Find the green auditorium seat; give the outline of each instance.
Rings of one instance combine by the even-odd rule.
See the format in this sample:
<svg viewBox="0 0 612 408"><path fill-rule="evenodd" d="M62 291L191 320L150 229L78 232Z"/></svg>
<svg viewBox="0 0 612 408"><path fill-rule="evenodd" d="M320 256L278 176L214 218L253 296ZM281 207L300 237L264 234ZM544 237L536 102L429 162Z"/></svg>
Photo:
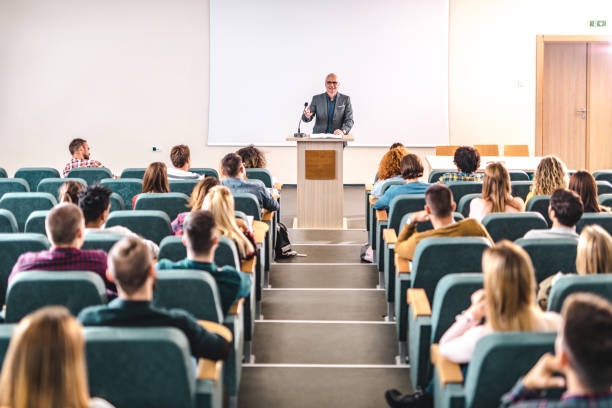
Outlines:
<svg viewBox="0 0 612 408"><path fill-rule="evenodd" d="M8 176L8 175L5 169L4 168L0 168L0 178L7 178Z"/></svg>
<svg viewBox="0 0 612 408"><path fill-rule="evenodd" d="M594 177L596 181L607 181L611 183L612 183L612 170L599 170L601 171L597 171L593 172L593 177Z"/></svg>
<svg viewBox="0 0 612 408"><path fill-rule="evenodd" d="M164 237L173 235L171 227L171 220L165 212L158 210L126 210L111 212L105 224L106 228L116 225L121 225L126 227L133 232L142 236L158 244L159 244Z"/></svg>
<svg viewBox="0 0 612 408"><path fill-rule="evenodd" d="M234 196L235 211L240 211L250 216L254 216L254 220L261 221L262 219L261 215L262 213L261 208L257 199L252 193L235 193ZM270 268L271 258L271 254L274 254L274 249L273 245L274 241L274 236L273 234L276 227L276 224L273 217L272 222L268 222L270 229L266 234L264 243L265 249L263 259L265 272L267 273ZM268 283L268 278L264 280Z"/></svg>
<svg viewBox="0 0 612 408"><path fill-rule="evenodd" d="M35 252L49 249L50 245L45 235L30 233L0 233L0 304L4 304L7 287L8 278L14 265L21 254L28 252Z"/></svg>
<svg viewBox="0 0 612 408"><path fill-rule="evenodd" d="M485 216L482 223L489 233L495 243L503 239L513 241L523 237L529 231L533 229L547 229L548 225L543 216L537 212L522 212L518 213L491 213Z"/></svg>
<svg viewBox="0 0 612 408"><path fill-rule="evenodd" d="M219 239L219 244L215 253L215 263L219 266L231 266L239 270L240 269L240 265L235 245L231 239L226 237L221 236ZM183 259L187 257L186 249L182 241L182 236L167 236L160 243L159 259L168 259L175 262Z"/></svg>
<svg viewBox="0 0 612 408"><path fill-rule="evenodd" d="M36 190L38 192L43 192L52 194L59 202L59 189L67 180L64 178L45 178L40 181ZM84 179L80 178L73 178L69 181L75 181L80 182L85 189L87 187L87 183Z"/></svg>
<svg viewBox="0 0 612 408"><path fill-rule="evenodd" d="M187 339L181 331L175 328L129 328L107 327L85 327L86 353L90 393L107 400L118 408L124 407L137 408L222 408L223 377L217 381L196 379L194 365Z"/></svg>
<svg viewBox="0 0 612 408"><path fill-rule="evenodd" d="M159 248L159 253L158 255L159 259L167 259L175 262L185 258L186 256L186 249L182 241L182 236L173 236L166 236L160 243Z"/></svg>
<svg viewBox="0 0 612 408"><path fill-rule="evenodd" d="M440 381L439 368L436 364L434 371L434 407L439 408L462 407L471 408L485 408L498 406L502 395L509 391L515 384L517 380L528 372L545 352L554 352L554 344L556 333L526 332L503 332L490 334L484 337L477 343L471 360L468 366L464 382L449 382L443 386Z"/></svg>
<svg viewBox="0 0 612 408"><path fill-rule="evenodd" d="M51 194L47 193L32 192L32 193L24 192L26 193L5 193L0 200L0 207L11 211L17 221L19 231L24 231L26 221L28 217L33 211L40 210L50 210L53 206L57 204L57 200Z"/></svg>
<svg viewBox="0 0 612 408"><path fill-rule="evenodd" d="M169 187L171 192L182 193L190 197L195 187L200 181L196 179L191 179L189 180L169 180ZM185 210L188 211L189 209Z"/></svg>
<svg viewBox="0 0 612 408"><path fill-rule="evenodd" d="M423 288L428 301L432 302L437 283L443 277L449 274L464 272L482 272L481 260L483 251L491 245L488 240L482 237L444 237L442 238L426 238L417 245L413 259L410 273L402 273L396 274L395 291L395 308L400 362L404 363L406 354L407 327L408 319L407 288Z"/></svg>
<svg viewBox="0 0 612 408"><path fill-rule="evenodd" d="M437 170L433 170L429 173L428 182L431 183L436 183L439 181L440 177L447 173L458 173L457 169L435 169Z"/></svg>
<svg viewBox="0 0 612 408"><path fill-rule="evenodd" d="M119 234L115 234L111 232L106 232L104 233L90 233L85 235L84 242L82 248L88 250L99 249L103 250L108 253L114 244L125 236Z"/></svg>
<svg viewBox="0 0 612 408"><path fill-rule="evenodd" d="M373 209L373 206L369 206L369 212L370 226L368 239L371 246L373 250L377 250L377 230L378 220L376 214L376 210ZM383 182L380 196L382 197L388 188L394 185L401 185L405 184L405 180L388 180Z"/></svg>
<svg viewBox="0 0 612 408"><path fill-rule="evenodd" d="M6 178L0 178L0 199L5 193L18 192L30 192L28 184L24 179Z"/></svg>
<svg viewBox="0 0 612 408"><path fill-rule="evenodd" d="M266 169L262 168L246 168L246 175L248 179L252 179L261 180L267 188L273 188L272 176L270 172Z"/></svg>
<svg viewBox="0 0 612 408"><path fill-rule="evenodd" d="M137 178L121 178L119 179L108 178L101 180L100 185L109 188L114 193L118 194L122 199L126 209L132 209L132 198L142 192L142 180Z"/></svg>
<svg viewBox="0 0 612 408"><path fill-rule="evenodd" d="M74 168L68 173L67 178L81 178L85 180L88 185L92 185L106 178L112 178L113 176L112 172L108 169L103 167L98 167L94 168Z"/></svg>
<svg viewBox="0 0 612 408"><path fill-rule="evenodd" d="M434 296L431 306L420 289L416 289L410 296L411 303L408 310L408 351L410 363L411 380L414 388L425 389L431 379L433 372L430 359L430 344L438 343L443 334L454 322L456 316L471 305L471 295L477 290L483 287L483 273L457 273L444 276L437 284Z"/></svg>
<svg viewBox="0 0 612 408"><path fill-rule="evenodd" d="M0 364L2 364L4 360L13 332L17 325L15 324L0 324Z"/></svg>
<svg viewBox="0 0 612 408"><path fill-rule="evenodd" d="M535 271L535 276L538 283L550 276L558 272L576 272L576 267L575 263L576 257L576 251L578 239L572 238L562 238L532 239L520 238L514 242L525 249L532 261Z"/></svg>
<svg viewBox="0 0 612 408"><path fill-rule="evenodd" d="M20 168L15 174L14 178L20 178L25 179L29 186L30 191L36 191L40 181L46 178L59 178L60 174L58 170L53 168L47 167L28 167L24 168Z"/></svg>
<svg viewBox="0 0 612 408"><path fill-rule="evenodd" d="M455 203L459 203L462 197L468 194L481 193L482 191L482 182L472 181L465 182L452 182L445 184L449 187L453 194L453 198Z"/></svg>
<svg viewBox="0 0 612 408"><path fill-rule="evenodd" d="M62 305L68 308L75 317L84 307L105 304L107 300L105 285L101 277L92 272L80 271L26 271L17 275L8 288L6 298L5 322L10 323L17 322L26 315L42 307L49 305Z"/></svg>
<svg viewBox="0 0 612 408"><path fill-rule="evenodd" d="M457 212L461 213L464 217L468 217L469 216L471 201L476 198L482 198L482 194L480 193L470 193L472 194L467 194L460 198L462 199L457 203Z"/></svg>
<svg viewBox="0 0 612 408"><path fill-rule="evenodd" d="M124 179L128 179L132 178L142 180L146 171L146 168L127 168L122 171L120 178Z"/></svg>
<svg viewBox="0 0 612 408"><path fill-rule="evenodd" d="M560 277L556 280L552 286L548 302L548 310L553 311L560 312L564 301L570 294L578 292L585 292L597 294L607 299L612 302L612 274L579 275L568 275Z"/></svg>
<svg viewBox="0 0 612 408"><path fill-rule="evenodd" d="M576 231L580 234L583 229L588 225L594 224L599 225L604 229L610 234L612 234L612 213L602 212L598 213L584 213L581 218L576 225Z"/></svg>
<svg viewBox="0 0 612 408"><path fill-rule="evenodd" d="M0 209L0 233L11 233L18 232L18 228L17 221L11 211L4 209Z"/></svg>
<svg viewBox="0 0 612 408"><path fill-rule="evenodd" d="M46 235L45 221L46 217L50 210L38 210L32 212L28 217L25 224L25 228L24 232L29 233L36 233Z"/></svg>
<svg viewBox="0 0 612 408"><path fill-rule="evenodd" d="M190 168L189 171L195 173L202 175L206 177L213 177L218 179L219 177L218 173L215 169L211 168Z"/></svg>
<svg viewBox="0 0 612 408"><path fill-rule="evenodd" d="M124 201L120 195L116 193L112 192L109 198L110 202L110 212L117 211L126 210Z"/></svg>
<svg viewBox="0 0 612 408"><path fill-rule="evenodd" d="M610 181L601 180L597 180L599 181L596 181L597 189L597 194L608 194L612 193L612 185Z"/></svg>
<svg viewBox="0 0 612 408"><path fill-rule="evenodd" d="M508 170L510 177L511 181L528 181L530 180L529 176L525 171L519 170Z"/></svg>
<svg viewBox="0 0 612 408"><path fill-rule="evenodd" d="M157 210L164 211L172 221L176 218L178 214L190 210L187 206L189 201L189 197L182 193L144 193L139 195L135 202L134 209L137 210Z"/></svg>
<svg viewBox="0 0 612 408"><path fill-rule="evenodd" d="M526 212L539 212L545 219L549 227L552 227L552 222L549 217L548 212L549 204L551 195L539 195L535 196L532 196L530 200L526 204Z"/></svg>
<svg viewBox="0 0 612 408"><path fill-rule="evenodd" d="M519 197L525 200L530 191L532 185L532 181L511 181L511 192L512 196Z"/></svg>
<svg viewBox="0 0 612 408"><path fill-rule="evenodd" d="M602 194L598 196L598 200L600 204L605 206L612 207L612 194Z"/></svg>

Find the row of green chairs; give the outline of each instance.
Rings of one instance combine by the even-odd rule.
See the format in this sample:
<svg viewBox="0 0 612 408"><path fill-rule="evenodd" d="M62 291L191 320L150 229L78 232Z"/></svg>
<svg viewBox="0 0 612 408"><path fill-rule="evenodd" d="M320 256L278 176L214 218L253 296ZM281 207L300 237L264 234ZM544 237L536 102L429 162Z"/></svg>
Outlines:
<svg viewBox="0 0 612 408"><path fill-rule="evenodd" d="M440 177L447 173L456 173L459 171L456 169L436 169L429 172L428 183L435 183L439 181ZM529 175L525 171L519 170L509 170L511 181L529 181L530 179Z"/></svg>

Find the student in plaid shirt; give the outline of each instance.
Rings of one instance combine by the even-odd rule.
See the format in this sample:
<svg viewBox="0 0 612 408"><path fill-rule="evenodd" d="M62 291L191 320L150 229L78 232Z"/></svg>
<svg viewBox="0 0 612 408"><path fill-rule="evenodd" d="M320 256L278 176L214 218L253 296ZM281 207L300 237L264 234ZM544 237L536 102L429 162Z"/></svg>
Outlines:
<svg viewBox="0 0 612 408"><path fill-rule="evenodd" d="M69 146L69 150L72 156L71 160L67 163L63 171L63 176L66 177L71 170L75 168L90 167L105 167L98 161L90 159L90 149L86 140L78 138L74 138L71 142Z"/></svg>
<svg viewBox="0 0 612 408"><path fill-rule="evenodd" d="M439 182L444 183L463 181L482 181L484 175L475 173L480 166L480 155L478 151L472 147L468 146L462 146L455 151L454 158L454 163L460 172L452 172L446 173L440 177Z"/></svg>
<svg viewBox="0 0 612 408"><path fill-rule="evenodd" d="M570 296L565 300L562 312L564 322L557 335L555 343L555 355L544 354L526 376L520 379L513 389L502 397L501 407L543 408L548 407L582 407L589 408L612 407L612 304L601 296L585 293L578 293ZM541 399L542 391L551 388L565 388L566 390L560 400Z"/></svg>

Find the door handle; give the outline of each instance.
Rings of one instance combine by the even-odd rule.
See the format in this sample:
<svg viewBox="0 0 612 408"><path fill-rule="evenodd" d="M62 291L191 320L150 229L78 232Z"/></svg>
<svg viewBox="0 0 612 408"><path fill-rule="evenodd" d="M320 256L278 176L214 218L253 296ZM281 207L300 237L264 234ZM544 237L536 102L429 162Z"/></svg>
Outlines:
<svg viewBox="0 0 612 408"><path fill-rule="evenodd" d="M587 109L585 108L581 108L583 109L579 109L575 112L580 113L586 113L587 111Z"/></svg>

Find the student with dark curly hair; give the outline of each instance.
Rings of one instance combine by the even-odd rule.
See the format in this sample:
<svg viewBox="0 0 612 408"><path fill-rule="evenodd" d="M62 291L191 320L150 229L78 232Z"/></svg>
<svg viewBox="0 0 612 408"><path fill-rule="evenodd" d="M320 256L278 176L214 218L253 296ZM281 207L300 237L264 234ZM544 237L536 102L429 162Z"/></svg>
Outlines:
<svg viewBox="0 0 612 408"><path fill-rule="evenodd" d="M440 177L439 182L444 183L466 181L482 181L484 175L475 173L480 166L480 153L472 147L468 146L461 146L455 151L454 158L454 163L460 172L449 172Z"/></svg>
<svg viewBox="0 0 612 408"><path fill-rule="evenodd" d="M238 150L236 152L242 159L245 168L266 168L267 162L264 154L261 150L257 148L252 144L249 145Z"/></svg>

